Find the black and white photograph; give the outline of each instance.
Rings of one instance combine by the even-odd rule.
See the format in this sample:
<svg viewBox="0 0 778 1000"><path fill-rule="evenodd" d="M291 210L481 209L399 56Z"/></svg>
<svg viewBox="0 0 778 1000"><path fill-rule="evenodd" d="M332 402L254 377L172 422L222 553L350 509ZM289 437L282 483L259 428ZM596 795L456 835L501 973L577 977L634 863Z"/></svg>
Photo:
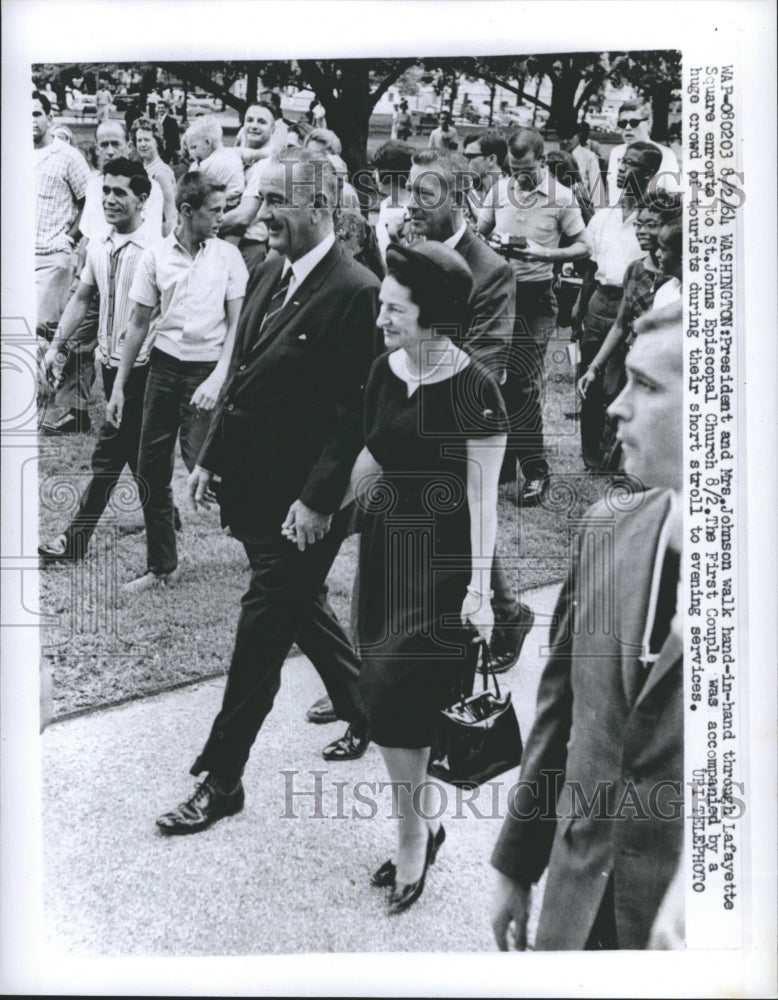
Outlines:
<svg viewBox="0 0 778 1000"><path fill-rule="evenodd" d="M7 3L3 5L2 628L2 963L3 992L96 995L775 996L776 333L774 11L767 2L330 2Z"/></svg>

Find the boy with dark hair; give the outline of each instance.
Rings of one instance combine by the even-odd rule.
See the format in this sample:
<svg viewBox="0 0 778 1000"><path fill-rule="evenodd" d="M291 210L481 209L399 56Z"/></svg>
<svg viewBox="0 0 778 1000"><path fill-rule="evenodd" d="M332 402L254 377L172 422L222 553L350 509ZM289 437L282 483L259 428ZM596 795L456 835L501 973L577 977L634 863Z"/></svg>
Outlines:
<svg viewBox="0 0 778 1000"><path fill-rule="evenodd" d="M47 369L53 366L56 358L79 329L95 296L99 293L98 349L106 395L111 393L121 355L130 309L129 292L137 266L149 242L148 230L143 226L142 210L150 191L150 181L141 163L119 156L105 165L103 172L102 202L105 216L111 227L110 232L101 239L90 240L80 281L64 312L45 359ZM65 532L37 549L45 562L73 562L84 557L92 535L125 466L129 467L137 482L137 459L150 344L147 339L136 354L126 381L124 418L119 428L105 421L91 459L93 475L81 499L78 511Z"/></svg>
<svg viewBox="0 0 778 1000"><path fill-rule="evenodd" d="M180 179L175 196L180 222L170 236L148 248L140 262L130 292L132 307L125 347L108 406L108 420L120 427L126 402L125 385L155 315L154 336L141 432L138 466L148 494L144 509L147 537L147 571L124 587L125 592L137 593L158 585L173 583L178 576L172 484L174 446L180 430L182 456L189 471L193 469L226 376L248 275L237 247L217 238L225 207L225 186L212 183L203 173L189 172Z"/></svg>

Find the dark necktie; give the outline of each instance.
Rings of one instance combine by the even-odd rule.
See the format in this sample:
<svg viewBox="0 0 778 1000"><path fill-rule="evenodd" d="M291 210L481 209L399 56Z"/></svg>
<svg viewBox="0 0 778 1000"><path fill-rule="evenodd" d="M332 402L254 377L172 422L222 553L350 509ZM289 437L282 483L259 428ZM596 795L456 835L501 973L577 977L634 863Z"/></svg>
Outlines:
<svg viewBox="0 0 778 1000"><path fill-rule="evenodd" d="M267 309L263 319L260 325L260 335L266 326L269 320L283 307L287 293L293 274L293 270L290 265L283 274L271 298Z"/></svg>

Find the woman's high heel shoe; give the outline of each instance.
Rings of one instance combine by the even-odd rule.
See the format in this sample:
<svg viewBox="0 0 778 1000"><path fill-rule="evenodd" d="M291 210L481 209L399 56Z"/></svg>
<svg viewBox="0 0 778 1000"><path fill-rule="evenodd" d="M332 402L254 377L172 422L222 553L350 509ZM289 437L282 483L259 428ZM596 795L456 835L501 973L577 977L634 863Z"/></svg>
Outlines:
<svg viewBox="0 0 778 1000"><path fill-rule="evenodd" d="M397 914L406 910L419 898L423 891L428 867L431 862L431 858L433 847L433 836L429 832L425 856L424 865L421 876L417 881L399 887L395 883L390 896L388 910L389 915Z"/></svg>
<svg viewBox="0 0 778 1000"><path fill-rule="evenodd" d="M392 861L387 859L376 871L373 875L370 880L371 885L382 888L390 887L394 887L396 880L396 864ZM446 836L444 827L441 825L433 838L429 861L430 864L434 863L436 857L439 849L444 842Z"/></svg>

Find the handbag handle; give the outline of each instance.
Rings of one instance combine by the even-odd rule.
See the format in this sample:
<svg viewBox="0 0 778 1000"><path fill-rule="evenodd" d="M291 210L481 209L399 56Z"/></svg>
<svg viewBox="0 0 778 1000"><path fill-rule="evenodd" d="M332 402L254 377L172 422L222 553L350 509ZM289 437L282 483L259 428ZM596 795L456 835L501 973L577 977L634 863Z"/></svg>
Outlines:
<svg viewBox="0 0 778 1000"><path fill-rule="evenodd" d="M480 671L482 677L483 691L488 690L488 680L490 676L494 684L496 697L501 700L501 693L497 677L492 668L488 642L484 639L472 640L472 646L476 660L476 673ZM467 695L465 691L465 677L463 673L460 677L460 708L464 709L465 702Z"/></svg>

